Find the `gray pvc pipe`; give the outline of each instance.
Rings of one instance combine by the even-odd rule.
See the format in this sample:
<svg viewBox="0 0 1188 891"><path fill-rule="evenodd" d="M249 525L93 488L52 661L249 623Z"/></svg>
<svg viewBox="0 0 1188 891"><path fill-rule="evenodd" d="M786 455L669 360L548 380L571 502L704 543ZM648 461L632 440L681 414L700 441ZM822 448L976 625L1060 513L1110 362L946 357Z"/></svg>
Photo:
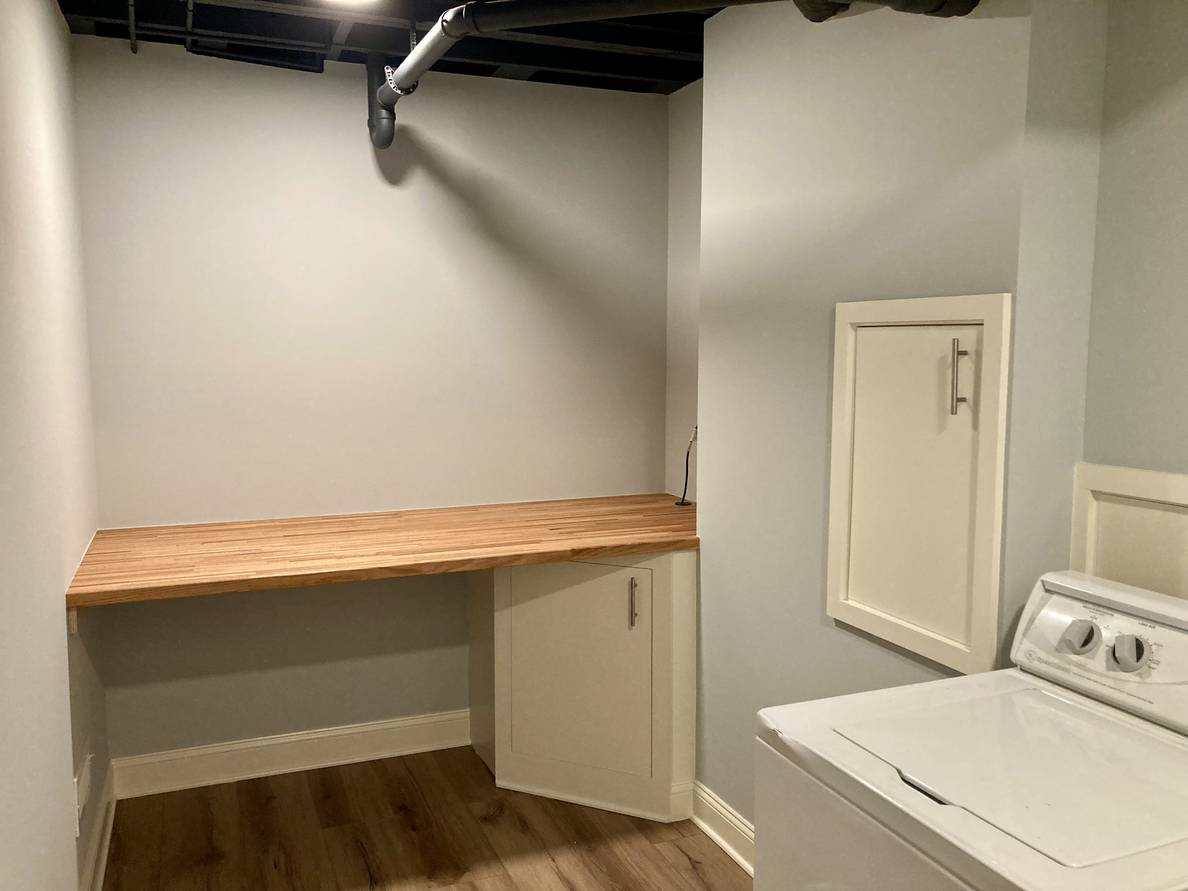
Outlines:
<svg viewBox="0 0 1188 891"><path fill-rule="evenodd" d="M460 32L456 37L447 30L446 17L464 8L459 7L447 11L431 29L420 39L415 48L396 69L394 73L382 80L377 93L380 104L392 109L400 98L413 90L422 75L426 72L447 52L450 47L466 35Z"/></svg>
<svg viewBox="0 0 1188 891"><path fill-rule="evenodd" d="M366 64L367 76L368 111L368 129L373 146L380 149L386 149L392 144L395 132L395 114L393 108L384 106L379 99L378 92L380 85L384 83L385 77L383 57L376 54L368 55Z"/></svg>

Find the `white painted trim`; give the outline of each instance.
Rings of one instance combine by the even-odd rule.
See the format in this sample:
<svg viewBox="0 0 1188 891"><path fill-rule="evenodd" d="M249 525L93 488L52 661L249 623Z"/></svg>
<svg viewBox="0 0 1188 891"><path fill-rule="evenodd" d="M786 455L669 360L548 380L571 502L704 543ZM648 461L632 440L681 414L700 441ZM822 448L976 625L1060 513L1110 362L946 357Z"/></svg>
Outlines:
<svg viewBox="0 0 1188 891"><path fill-rule="evenodd" d="M661 823L676 822L670 813L659 811L651 811L612 801L576 794L555 791L549 788L514 782L501 782L497 779L495 784L498 788L596 809Z"/></svg>
<svg viewBox="0 0 1188 891"><path fill-rule="evenodd" d="M754 825L698 780L694 785L693 822L701 830L750 875L754 876L755 842Z"/></svg>
<svg viewBox="0 0 1188 891"><path fill-rule="evenodd" d="M1156 540L1142 542L1140 547L1130 551L1124 566L1103 566L1099 556L1104 549L1099 526L1099 512L1102 502L1125 506L1136 511L1151 510L1156 516L1169 508L1188 509L1188 475L1116 466L1078 463L1075 475L1070 556L1070 569L1179 596L1187 596L1188 574L1181 566L1182 549ZM1124 550L1128 545L1114 542L1115 559L1120 546Z"/></svg>
<svg viewBox="0 0 1188 891"><path fill-rule="evenodd" d="M313 731L308 731L113 759L99 800L106 812L95 841L91 843L95 853L87 858L79 891L101 891L117 800L252 778L470 745L470 715L466 709ZM751 876L755 853L754 826L700 781L692 784L692 822ZM604 808L606 803L570 798L562 800ZM687 793L685 783L672 789L674 799L682 799ZM559 798L555 793L525 788L527 792ZM635 812L639 816L655 819L657 815ZM631 812L615 806L617 812Z"/></svg>
<svg viewBox="0 0 1188 891"><path fill-rule="evenodd" d="M108 852L114 820L115 804L115 770L109 765L103 786L98 797L90 803L91 808L97 806L102 808L102 818L94 821L91 836L87 841L86 853L81 866L79 878L79 891L101 891L104 880Z"/></svg>
<svg viewBox="0 0 1188 891"><path fill-rule="evenodd" d="M300 732L112 759L116 799L122 799L253 778L468 745L470 741L469 711L465 709L317 730Z"/></svg>
<svg viewBox="0 0 1188 891"><path fill-rule="evenodd" d="M668 814L668 819L690 819L693 811L695 781L689 781L674 784L671 788L670 800Z"/></svg>

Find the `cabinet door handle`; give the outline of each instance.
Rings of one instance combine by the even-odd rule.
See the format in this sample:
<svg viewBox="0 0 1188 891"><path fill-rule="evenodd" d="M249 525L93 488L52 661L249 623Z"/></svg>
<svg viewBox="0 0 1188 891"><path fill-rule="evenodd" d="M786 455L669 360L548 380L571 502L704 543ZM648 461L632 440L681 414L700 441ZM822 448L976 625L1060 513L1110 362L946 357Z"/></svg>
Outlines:
<svg viewBox="0 0 1188 891"><path fill-rule="evenodd" d="M637 581L635 577L631 577L629 581L628 612L628 625L629 629L633 629L636 625L638 614L636 607L637 586Z"/></svg>
<svg viewBox="0 0 1188 891"><path fill-rule="evenodd" d="M959 358L969 355L969 351L960 349L960 338L953 338L951 344L951 379L950 402L950 415L958 415L958 404L968 402L967 397L959 395Z"/></svg>

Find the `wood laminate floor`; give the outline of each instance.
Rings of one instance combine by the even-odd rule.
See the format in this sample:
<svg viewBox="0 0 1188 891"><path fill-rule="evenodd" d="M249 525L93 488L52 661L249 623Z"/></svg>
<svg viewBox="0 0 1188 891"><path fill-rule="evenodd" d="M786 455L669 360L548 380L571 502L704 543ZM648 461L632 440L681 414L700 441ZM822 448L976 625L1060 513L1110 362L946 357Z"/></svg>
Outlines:
<svg viewBox="0 0 1188 891"><path fill-rule="evenodd" d="M489 772L470 747L250 780L118 802L103 891L348 891L439 888L475 891L593 891L598 888L638 891L748 891L751 878L691 823L660 824L496 788Z"/></svg>

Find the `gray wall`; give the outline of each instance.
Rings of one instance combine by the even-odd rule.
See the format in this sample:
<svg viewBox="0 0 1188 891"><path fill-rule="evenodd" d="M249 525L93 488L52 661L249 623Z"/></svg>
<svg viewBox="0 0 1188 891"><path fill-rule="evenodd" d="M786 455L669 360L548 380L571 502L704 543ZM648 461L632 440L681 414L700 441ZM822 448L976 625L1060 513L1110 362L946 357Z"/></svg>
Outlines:
<svg viewBox="0 0 1188 891"><path fill-rule="evenodd" d="M666 491L680 494L684 480L684 459L691 430L697 422L697 371L700 270L702 107L702 83L698 82L670 95L668 107L669 144L668 167L668 294L666 428ZM688 498L696 498L696 452L695 448L690 461Z"/></svg>
<svg viewBox="0 0 1188 891"><path fill-rule="evenodd" d="M69 60L64 23L51 0L8 0L0 6L0 29L9 43L0 59L0 283L0 568L0 875L0 887L14 891L62 891L77 887L64 591L94 530L95 504L85 317L78 239L69 89Z"/></svg>
<svg viewBox="0 0 1188 891"><path fill-rule="evenodd" d="M467 625L463 574L269 592L257 592L102 608L106 634L102 672L106 684L111 748L116 755L143 753L467 707Z"/></svg>
<svg viewBox="0 0 1188 891"><path fill-rule="evenodd" d="M1085 444L1085 458L1091 462L1188 473L1188 260L1184 237L1188 230L1188 12L1188 5L1174 0L1111 3L1104 125Z"/></svg>
<svg viewBox="0 0 1188 891"><path fill-rule="evenodd" d="M663 486L666 254L666 126L664 98L448 75L428 77L418 97L402 104L397 142L377 157L367 138L363 67L336 63L320 76L186 55L180 48L148 44L135 56L117 41L75 38L80 166L91 324L101 527L251 518L649 491Z"/></svg>
<svg viewBox="0 0 1188 891"><path fill-rule="evenodd" d="M1025 5L986 2L980 17L969 20L936 20L871 9L814 27L789 3L729 9L707 23L698 406L701 429L699 476L702 583L699 778L746 816L752 807L751 743L755 710L763 706L937 678L943 671L826 620L824 593L833 307L842 300L1014 291L1018 267L1029 27Z"/></svg>
<svg viewBox="0 0 1188 891"><path fill-rule="evenodd" d="M134 57L118 42L76 37L77 97L102 526L311 514L661 490L664 484L667 197L667 113L665 98L443 75L426 78L417 97L402 104L396 145L378 156L368 144L362 67L330 64L322 77L188 56L178 48L147 45ZM113 754L121 755L466 706L465 596L457 577L103 608L101 615Z"/></svg>
<svg viewBox="0 0 1188 891"><path fill-rule="evenodd" d="M1025 139L1023 153L1019 263L1014 307L1001 612L1002 654L1005 665L1017 617L1037 578L1044 572L1068 567L1074 467L1082 455L1089 327L1097 215L1098 169L1106 45L1107 0L1037 0L1032 11Z"/></svg>

